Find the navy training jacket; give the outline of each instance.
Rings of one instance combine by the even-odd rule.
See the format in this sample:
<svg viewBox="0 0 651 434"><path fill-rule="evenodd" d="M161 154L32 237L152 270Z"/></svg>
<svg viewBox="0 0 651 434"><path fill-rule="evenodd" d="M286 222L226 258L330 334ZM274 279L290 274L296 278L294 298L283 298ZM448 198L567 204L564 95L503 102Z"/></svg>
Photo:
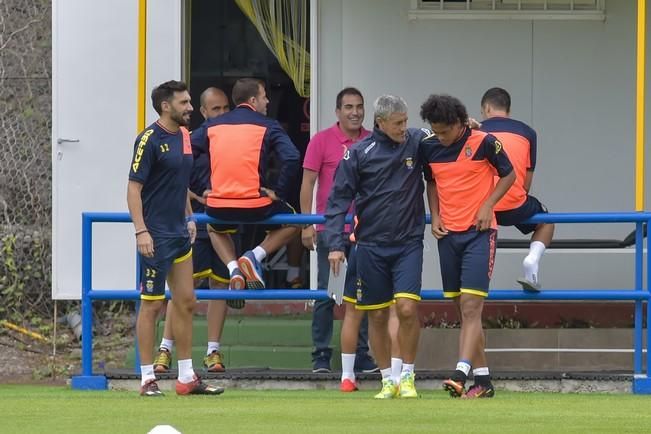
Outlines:
<svg viewBox="0 0 651 434"><path fill-rule="evenodd" d="M356 215L359 221L355 229L355 239L361 245L381 246L402 244L423 239L425 223L423 171L419 145L423 138L429 135L429 130L408 128L405 143L396 143L376 127L370 136L353 145L344 155L336 170L334 184L327 201L325 233L329 251L343 251L347 238L344 228L345 217L352 201L355 201Z"/></svg>

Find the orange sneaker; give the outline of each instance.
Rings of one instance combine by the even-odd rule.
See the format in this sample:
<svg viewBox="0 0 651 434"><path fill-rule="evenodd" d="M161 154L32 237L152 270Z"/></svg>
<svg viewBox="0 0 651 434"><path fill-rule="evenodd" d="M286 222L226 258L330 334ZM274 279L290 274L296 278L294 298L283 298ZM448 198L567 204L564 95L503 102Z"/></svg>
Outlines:
<svg viewBox="0 0 651 434"><path fill-rule="evenodd" d="M343 392L353 392L358 391L358 388L355 382L349 379L343 379L340 385L340 391Z"/></svg>
<svg viewBox="0 0 651 434"><path fill-rule="evenodd" d="M448 379L443 382L443 388L448 391L451 397L456 398L464 396L466 392L465 389L465 382L458 380Z"/></svg>
<svg viewBox="0 0 651 434"><path fill-rule="evenodd" d="M224 388L211 385L202 382L200 378L194 375L194 380L189 383L182 383L177 380L176 383L176 391L177 395L219 395L224 392Z"/></svg>

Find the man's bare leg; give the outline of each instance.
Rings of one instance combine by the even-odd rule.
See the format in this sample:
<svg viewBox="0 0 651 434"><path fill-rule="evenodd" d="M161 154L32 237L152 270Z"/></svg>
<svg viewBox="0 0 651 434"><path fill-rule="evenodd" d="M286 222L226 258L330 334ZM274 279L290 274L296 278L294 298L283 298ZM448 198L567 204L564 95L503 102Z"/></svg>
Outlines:
<svg viewBox="0 0 651 434"><path fill-rule="evenodd" d="M366 312L355 308L355 304L347 302L345 304L345 313L342 325L340 338L341 342L342 373L341 382L347 379L355 383L355 378L354 369L359 332L360 326Z"/></svg>
<svg viewBox="0 0 651 434"><path fill-rule="evenodd" d="M193 273L193 266L191 256L184 260L172 265L168 278L168 282L172 295L173 303L172 318L172 333L175 339L177 350L179 373L178 378L181 383L189 383L193 381L194 377L194 372L192 366L192 317L196 300L194 292L192 273Z"/></svg>
<svg viewBox="0 0 651 434"><path fill-rule="evenodd" d="M402 370L402 366L403 362L399 342L398 333L400 322L396 310L396 306L392 305L389 309L390 313L389 318L389 333L391 337L391 369L393 381L397 384L399 383Z"/></svg>

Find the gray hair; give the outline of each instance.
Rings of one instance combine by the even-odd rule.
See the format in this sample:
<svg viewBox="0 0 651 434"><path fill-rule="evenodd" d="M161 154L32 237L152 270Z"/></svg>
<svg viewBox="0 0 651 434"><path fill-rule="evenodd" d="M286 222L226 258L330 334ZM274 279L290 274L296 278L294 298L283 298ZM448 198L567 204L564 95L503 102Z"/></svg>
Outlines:
<svg viewBox="0 0 651 434"><path fill-rule="evenodd" d="M392 95L385 94L377 98L374 103L374 119L380 118L383 119L388 119L392 113L407 113L408 109L406 102L400 97Z"/></svg>

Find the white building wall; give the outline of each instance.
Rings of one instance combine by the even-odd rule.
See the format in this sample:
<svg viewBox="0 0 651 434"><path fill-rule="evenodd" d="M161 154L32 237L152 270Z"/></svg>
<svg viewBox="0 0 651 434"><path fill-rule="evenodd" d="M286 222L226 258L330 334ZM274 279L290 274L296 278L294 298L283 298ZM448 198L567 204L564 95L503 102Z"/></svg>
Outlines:
<svg viewBox="0 0 651 434"><path fill-rule="evenodd" d="M606 22L448 21L408 21L409 0L318 0L318 10L318 114L314 117L320 129L334 122L335 94L345 85L359 86L367 100L366 127L372 126L372 100L387 91L403 96L409 104L412 126L422 126L418 116L420 103L432 92L446 92L462 98L473 116L479 115L479 99L486 88L497 85L507 88L513 96L513 115L531 124L539 132L539 166L533 190L554 212L633 210L634 204L635 3L609 1ZM53 3L54 34L53 49L53 155L54 177L53 200L53 297L78 298L80 285L80 211L126 211L126 175L136 130L137 6L87 12L83 1ZM542 277L547 287L629 287L633 285L631 252L556 251L545 257ZM181 76L182 9L180 0L149 1L148 26L147 94L159 82ZM94 288L129 288L135 282L133 239L128 225L96 225ZM623 237L633 228L629 225L565 225L558 228L559 237ZM500 251L493 286L512 287L524 251ZM426 266L425 287L441 287L437 266ZM427 237L427 262L437 263L435 241ZM520 237L514 230L501 230L501 237ZM57 138L73 138L80 142L56 144ZM156 118L147 101L147 123ZM98 135L97 122L103 123ZM651 199L647 182L647 201Z"/></svg>
<svg viewBox="0 0 651 434"><path fill-rule="evenodd" d="M366 127L372 127L372 101L382 93L393 93L404 97L410 106L411 126L422 126L418 108L430 93L450 93L465 102L471 116L479 117L479 101L484 91L491 86L502 86L511 92L513 101L512 114L535 128L539 136L538 166L532 192L555 212L629 211L635 208L635 39L636 11L634 2L607 2L607 21L487 21L408 20L409 0L330 0L319 2L320 21L318 62L319 86L318 122L320 129L334 122L334 96L344 86L356 86L365 94L367 106ZM623 288L633 286L633 257L630 251L583 251L573 252L554 250L543 261L542 280L548 288ZM632 225L557 225L558 238L622 238L634 229ZM494 287L513 287L525 251L503 250L498 253ZM438 267L426 267L425 287L440 287ZM438 263L434 241L429 236L426 240L431 249L426 260ZM499 235L504 238L522 237L514 229L502 229Z"/></svg>
<svg viewBox="0 0 651 434"><path fill-rule="evenodd" d="M75 299L81 296L81 213L93 211L110 212L126 212L127 176L137 133L138 45L138 3L131 0L117 0L111 3L79 0L55 0L53 4L53 94L52 136L53 192L53 271L52 296L56 299ZM157 119L149 98L152 88L164 81L181 78L181 0L158 0L148 2L147 44L146 125ZM132 224L95 224L93 234L93 289L131 289L135 287L135 244ZM69 139L73 141L60 143L57 139Z"/></svg>

